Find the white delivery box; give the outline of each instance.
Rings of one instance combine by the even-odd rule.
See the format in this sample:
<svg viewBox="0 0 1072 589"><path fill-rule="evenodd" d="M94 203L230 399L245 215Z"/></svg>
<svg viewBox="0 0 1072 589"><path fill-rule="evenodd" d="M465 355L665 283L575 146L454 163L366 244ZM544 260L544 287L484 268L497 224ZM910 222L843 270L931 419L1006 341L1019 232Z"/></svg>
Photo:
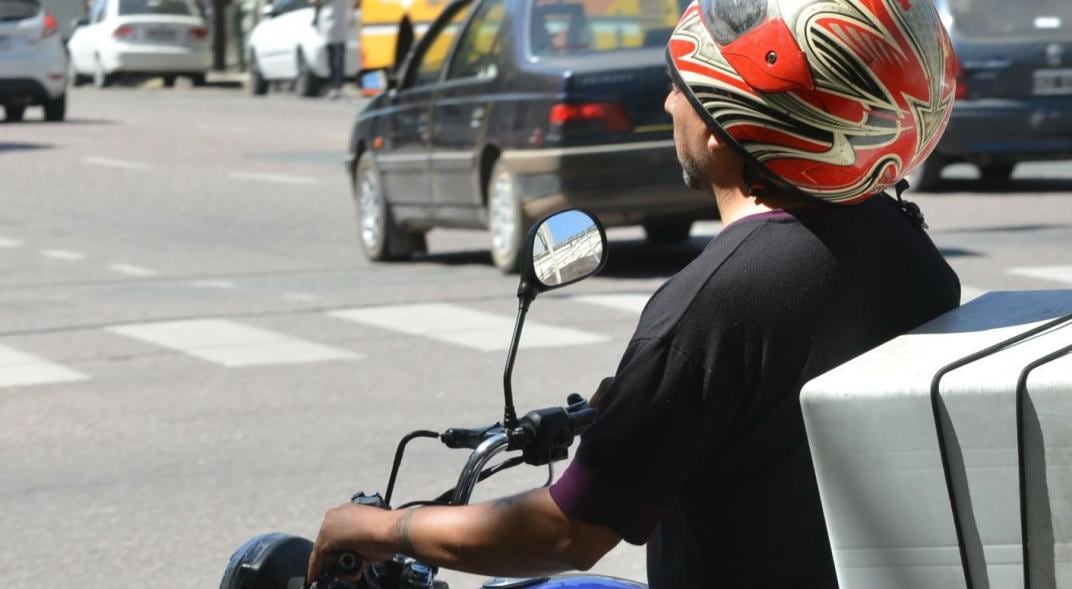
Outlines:
<svg viewBox="0 0 1072 589"><path fill-rule="evenodd" d="M841 589L1018 589L1025 586L1023 534L1027 537L1029 588L1072 588L1072 352L1072 291L991 292L905 335L892 340L809 382L802 391L801 404ZM1026 529L1021 526L1021 509L1027 510Z"/></svg>

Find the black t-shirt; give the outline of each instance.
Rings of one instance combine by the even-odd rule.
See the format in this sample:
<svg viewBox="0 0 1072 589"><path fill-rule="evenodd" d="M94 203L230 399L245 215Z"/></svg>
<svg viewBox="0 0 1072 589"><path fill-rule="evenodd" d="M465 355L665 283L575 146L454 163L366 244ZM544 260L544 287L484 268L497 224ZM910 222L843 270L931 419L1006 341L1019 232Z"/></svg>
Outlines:
<svg viewBox="0 0 1072 589"><path fill-rule="evenodd" d="M835 574L798 398L802 385L816 376L957 306L960 295L959 280L925 233L885 195L859 205L780 211L746 217L724 228L696 260L660 288L646 306L610 387L599 402L599 417L580 442L574 462L550 491L568 517L610 527L632 544L648 543L648 580L653 589L735 588L820 588L836 586Z"/></svg>

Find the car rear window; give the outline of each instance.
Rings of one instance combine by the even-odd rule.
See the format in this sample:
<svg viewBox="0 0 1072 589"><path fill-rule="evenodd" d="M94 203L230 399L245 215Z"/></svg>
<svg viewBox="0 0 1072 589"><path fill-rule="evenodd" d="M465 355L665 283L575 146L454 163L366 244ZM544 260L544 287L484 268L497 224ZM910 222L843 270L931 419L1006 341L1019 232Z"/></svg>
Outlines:
<svg viewBox="0 0 1072 589"><path fill-rule="evenodd" d="M956 32L969 37L1031 37L1072 36L1072 2L1068 0L950 0L950 7Z"/></svg>
<svg viewBox="0 0 1072 589"><path fill-rule="evenodd" d="M531 0L529 45L532 54L539 56L602 52L649 47L660 47L665 45L682 12L691 0Z"/></svg>
<svg viewBox="0 0 1072 589"><path fill-rule="evenodd" d="M40 6L37 0L0 0L0 21L13 21L26 19L36 16L40 10Z"/></svg>
<svg viewBox="0 0 1072 589"><path fill-rule="evenodd" d="M194 15L195 13L191 4L185 0L120 0L119 7L119 15L126 15L152 14L175 15L181 15L185 16Z"/></svg>

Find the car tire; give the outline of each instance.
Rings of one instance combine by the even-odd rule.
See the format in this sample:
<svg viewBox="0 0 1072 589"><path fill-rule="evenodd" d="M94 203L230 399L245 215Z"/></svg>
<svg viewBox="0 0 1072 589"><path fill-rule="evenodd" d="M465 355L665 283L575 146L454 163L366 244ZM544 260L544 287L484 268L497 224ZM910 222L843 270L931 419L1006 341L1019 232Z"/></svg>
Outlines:
<svg viewBox="0 0 1072 589"><path fill-rule="evenodd" d="M493 262L498 269L505 274L512 274L518 272L519 255L522 242L532 222L525 217L521 205L520 196L515 177L503 161L499 160L494 165L488 182L487 193L488 226L490 239L490 251Z"/></svg>
<svg viewBox="0 0 1072 589"><path fill-rule="evenodd" d="M196 73L188 76L188 77L193 87L202 87L206 86L207 78L206 73Z"/></svg>
<svg viewBox="0 0 1072 589"><path fill-rule="evenodd" d="M364 253L370 261L387 261L409 259L415 252L427 250L424 233L407 232L395 224L383 187L380 174L370 154L364 153L359 159L354 176L353 196L357 205L359 236Z"/></svg>
<svg viewBox="0 0 1072 589"><path fill-rule="evenodd" d="M262 96L267 95L269 88L269 82L263 75L258 64L255 53L251 52L250 59L250 79L249 81L251 94L255 96Z"/></svg>
<svg viewBox="0 0 1072 589"><path fill-rule="evenodd" d="M105 88L111 85L113 79L112 75L105 72L103 65L98 57L95 61L95 66L93 74L93 85L97 88Z"/></svg>
<svg viewBox="0 0 1072 589"><path fill-rule="evenodd" d="M682 242L689 239L692 225L692 221L685 220L683 221L653 221L642 224L648 243L653 244L666 244Z"/></svg>
<svg viewBox="0 0 1072 589"><path fill-rule="evenodd" d="M301 51L298 51L296 59L297 77L295 78L294 85L295 92L302 97L315 97L319 95L320 84L319 80L315 74L309 67Z"/></svg>
<svg viewBox="0 0 1072 589"><path fill-rule="evenodd" d="M933 154L909 174L907 178L912 190L918 192L928 192L936 190L942 184L942 172L948 163L941 157Z"/></svg>
<svg viewBox="0 0 1072 589"><path fill-rule="evenodd" d="M26 107L22 105L9 105L4 107L5 115L5 120L8 122L19 122L23 120Z"/></svg>
<svg viewBox="0 0 1072 589"><path fill-rule="evenodd" d="M1010 180L1017 164L1013 163L1002 163L996 164L978 165L980 176L983 181L994 183L1005 183Z"/></svg>
<svg viewBox="0 0 1072 589"><path fill-rule="evenodd" d="M87 76L80 74L77 70L74 65L73 59L69 59L68 70L68 80L71 86L75 87L79 87L85 84L88 80Z"/></svg>
<svg viewBox="0 0 1072 589"><path fill-rule="evenodd" d="M58 97L49 99L43 104L44 116L46 122L60 122L65 119L66 105L66 94L64 93Z"/></svg>
<svg viewBox="0 0 1072 589"><path fill-rule="evenodd" d="M173 75L167 75L163 77L163 86L166 88L173 88L176 82L177 76Z"/></svg>

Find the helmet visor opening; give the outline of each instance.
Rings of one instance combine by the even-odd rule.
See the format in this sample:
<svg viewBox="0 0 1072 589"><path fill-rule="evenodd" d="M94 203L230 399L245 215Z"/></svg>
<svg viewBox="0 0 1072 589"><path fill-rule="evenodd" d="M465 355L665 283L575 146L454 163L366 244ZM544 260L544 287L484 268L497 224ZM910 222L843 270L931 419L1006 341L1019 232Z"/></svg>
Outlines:
<svg viewBox="0 0 1072 589"><path fill-rule="evenodd" d="M767 20L768 0L700 0L702 20L715 41L722 46L729 45L745 33Z"/></svg>

